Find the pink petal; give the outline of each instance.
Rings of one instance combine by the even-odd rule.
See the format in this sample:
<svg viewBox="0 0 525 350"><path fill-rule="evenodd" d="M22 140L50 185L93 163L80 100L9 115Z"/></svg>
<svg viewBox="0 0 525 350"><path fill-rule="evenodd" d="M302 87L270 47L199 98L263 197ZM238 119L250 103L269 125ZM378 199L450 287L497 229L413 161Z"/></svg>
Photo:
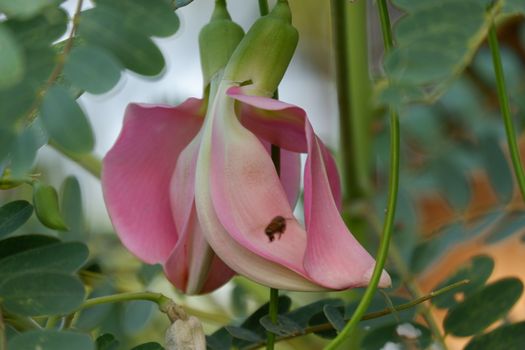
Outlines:
<svg viewBox="0 0 525 350"><path fill-rule="evenodd" d="M289 151L281 148L280 151L280 175L279 177L282 185L285 191L289 202L292 208L294 208L297 202L300 192L301 165L300 154L298 153ZM271 144L265 141L260 139L266 150L271 156Z"/></svg>
<svg viewBox="0 0 525 350"><path fill-rule="evenodd" d="M214 250L232 269L260 283L277 288L299 290L320 290L324 289L305 278L302 263L302 256L306 247L305 232L293 217L290 206L266 150L256 137L240 125L235 117L233 100L226 98L217 98L208 115L197 165L196 182L196 204L199 220L202 225L204 235ZM288 218L286 233L279 239L270 242L264 231L268 223L277 215L282 215ZM226 121L235 125L229 125L227 136L223 125ZM230 118L223 117L221 113L230 113ZM217 120L218 126L217 132L214 125ZM223 159L227 153L229 159Z"/></svg>
<svg viewBox="0 0 525 350"><path fill-rule="evenodd" d="M197 133L202 123L202 101L197 99L189 99L177 107L130 104L127 109L123 129L116 143L103 160L102 183L106 205L116 231L125 246L142 260L149 263L164 262L177 242L178 236L173 219L168 192L171 177L179 154Z"/></svg>
<svg viewBox="0 0 525 350"><path fill-rule="evenodd" d="M306 124L307 120L305 111L301 108L287 103L266 97L256 96L251 96L244 93L242 87L231 87L226 93L231 97L242 102L242 125L266 141L290 151L297 152L306 153L308 150L307 140L305 132ZM319 140L333 195L339 210L341 210L342 198L340 180L335 161L325 145Z"/></svg>
<svg viewBox="0 0 525 350"><path fill-rule="evenodd" d="M362 247L348 230L339 214L331 192L323 155L324 150L310 125L307 121L306 128L309 150L305 171L304 187L305 191L305 219L308 238L306 253L304 260L304 266L309 276L319 283L334 289L366 286L369 282L375 262L368 252ZM384 271L379 285L385 287L390 285L390 278Z"/></svg>
<svg viewBox="0 0 525 350"><path fill-rule="evenodd" d="M196 162L201 140L199 133L179 156L173 176L171 180L170 191L171 205L173 209L173 218L179 235L179 239L164 266L165 273L172 284L186 294L199 294L211 291L226 283L235 273L216 257L202 234L202 229L197 217L194 201L195 179Z"/></svg>

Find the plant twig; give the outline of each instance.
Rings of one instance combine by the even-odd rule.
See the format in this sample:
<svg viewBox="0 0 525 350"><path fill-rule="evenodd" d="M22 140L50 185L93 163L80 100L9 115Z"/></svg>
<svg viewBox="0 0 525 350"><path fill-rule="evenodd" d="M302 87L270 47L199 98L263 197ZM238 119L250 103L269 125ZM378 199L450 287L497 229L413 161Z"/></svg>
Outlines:
<svg viewBox="0 0 525 350"><path fill-rule="evenodd" d="M389 188L387 206L380 244L373 273L365 293L352 317L339 334L328 345L325 349L330 350L338 348L354 331L365 312L370 304L378 286L388 254L395 215L399 177L399 145L400 141L399 122L397 112L391 108L390 111L390 171ZM393 42L388 10L386 0L379 0L377 3L379 8L385 51L389 51L393 46Z"/></svg>
<svg viewBox="0 0 525 350"><path fill-rule="evenodd" d="M39 94L37 99L33 104L28 113L26 118L23 119L27 126L33 122L37 115L37 111L47 91L55 82L62 72L66 61L66 58L71 50L73 46L74 41L74 37L78 28L80 13L82 8L83 0L78 0L77 4L72 20L72 28L62 52L58 57L58 61L45 84Z"/></svg>
<svg viewBox="0 0 525 350"><path fill-rule="evenodd" d="M520 153L516 137L516 131L512 119L509 103L508 92L507 94L503 68L500 53L496 30L494 24L492 24L489 30L488 40L492 56L493 66L496 79L498 95L501 113L503 118L507 139L508 146L514 171L523 200L525 201L525 173L522 166Z"/></svg>

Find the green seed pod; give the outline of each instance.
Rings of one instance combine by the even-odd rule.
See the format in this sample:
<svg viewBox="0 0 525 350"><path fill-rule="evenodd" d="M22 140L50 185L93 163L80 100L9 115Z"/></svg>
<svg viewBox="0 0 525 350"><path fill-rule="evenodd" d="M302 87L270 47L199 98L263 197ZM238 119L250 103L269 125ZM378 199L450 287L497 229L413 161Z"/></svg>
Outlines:
<svg viewBox="0 0 525 350"><path fill-rule="evenodd" d="M232 54L244 35L244 31L239 25L232 21L227 9L225 0L217 0L209 23L202 28L199 37L200 58L203 75L204 88L207 87L215 74L225 67Z"/></svg>
<svg viewBox="0 0 525 350"><path fill-rule="evenodd" d="M33 203L36 215L42 224L49 228L63 231L67 231L68 228L59 210L58 196L54 187L48 185L44 185L36 181L33 185Z"/></svg>
<svg viewBox="0 0 525 350"><path fill-rule="evenodd" d="M298 40L297 30L291 24L291 12L287 2L280 0L269 14L257 20L250 29L233 54L225 70L224 79L241 83L246 82L252 83L255 94L270 96L274 93L286 70L295 50Z"/></svg>

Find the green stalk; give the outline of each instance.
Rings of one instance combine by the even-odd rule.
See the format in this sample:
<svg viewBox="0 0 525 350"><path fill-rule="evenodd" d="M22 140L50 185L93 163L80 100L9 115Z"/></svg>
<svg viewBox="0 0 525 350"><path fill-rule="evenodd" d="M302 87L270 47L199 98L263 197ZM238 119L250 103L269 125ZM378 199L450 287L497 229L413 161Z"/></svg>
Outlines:
<svg viewBox="0 0 525 350"><path fill-rule="evenodd" d="M491 51L494 71L496 79L499 102L507 137L508 146L515 174L523 200L525 200L525 174L521 162L520 152L517 142L515 128L513 124L509 103L508 95L506 89L505 79L501 59L498 41L495 27L493 23L490 28L488 37L489 45Z"/></svg>
<svg viewBox="0 0 525 350"><path fill-rule="evenodd" d="M278 302L279 290L274 288L270 288L269 313L270 320L274 323L278 322L277 321L278 307ZM280 175L280 148L274 145L271 145L271 157L273 162L276 169L277 174ZM269 12L268 0L258 0L259 6L260 15L263 16L267 15ZM270 350L274 350L275 340L275 334L271 332L267 332L266 349ZM274 98L278 100L278 91L276 90L274 94Z"/></svg>
<svg viewBox="0 0 525 350"><path fill-rule="evenodd" d="M371 91L368 64L368 59L366 1L359 1L352 4L345 0L332 0L331 5L332 9L333 31L339 112L340 147L343 184L345 204L358 198L363 198L371 192L370 171L370 146L369 142L370 138L371 105L370 101Z"/></svg>
<svg viewBox="0 0 525 350"><path fill-rule="evenodd" d="M95 156L91 154L79 154L71 152L65 149L52 140L50 140L48 144L51 147L55 149L55 150L79 165L94 176L100 179L102 165L100 160Z"/></svg>
<svg viewBox="0 0 525 350"><path fill-rule="evenodd" d="M398 189L399 167L399 123L397 113L394 109L390 109L390 172L389 189L387 206L380 245L378 254L376 258L376 264L369 284L362 299L352 317L341 332L328 345L325 349L335 349L341 345L355 330L358 324L368 308L377 289L382 272L387 258L394 221ZM378 3L381 25L384 41L385 52L388 52L393 46L393 42L388 11L386 0L379 0Z"/></svg>

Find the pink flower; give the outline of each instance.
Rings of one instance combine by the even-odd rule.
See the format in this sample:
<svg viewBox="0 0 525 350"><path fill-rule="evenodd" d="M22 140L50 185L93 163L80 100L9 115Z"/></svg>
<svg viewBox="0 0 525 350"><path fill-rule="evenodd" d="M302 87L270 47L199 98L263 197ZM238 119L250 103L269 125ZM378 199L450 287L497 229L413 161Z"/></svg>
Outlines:
<svg viewBox="0 0 525 350"><path fill-rule="evenodd" d="M103 160L102 185L106 204L114 227L124 245L134 254L146 263L161 263L169 280L179 289L188 294L206 293L219 287L228 281L234 274L221 260L217 258L203 237L196 215L193 199L193 191L190 187L179 189L170 189L170 184L175 172L175 166L181 152L197 134L202 125L205 107L200 99L189 99L177 107L131 104L127 108L124 121L124 126L116 143ZM190 196L184 210L173 210L174 196Z"/></svg>
<svg viewBox="0 0 525 350"><path fill-rule="evenodd" d="M218 256L236 272L264 285L282 289L307 291L329 289L338 290L368 285L375 264L374 259L360 245L347 229L339 213L341 197L339 179L335 163L329 152L315 133L301 108L265 97L246 95L243 90L249 91L250 85L242 88L224 80L219 86L213 103L209 106L205 123L198 137L182 153L175 172L186 173L181 169L196 169L194 188L197 213L204 236ZM305 228L298 222L292 212L298 190L299 153L308 153L304 175L304 196ZM277 217L286 218L286 227L283 233L270 240L265 231L268 226ZM282 172L280 180L267 150L270 143L281 147ZM387 286L391 283L388 274L383 273L379 286ZM174 182L187 187L189 180L178 181L176 173Z"/></svg>

